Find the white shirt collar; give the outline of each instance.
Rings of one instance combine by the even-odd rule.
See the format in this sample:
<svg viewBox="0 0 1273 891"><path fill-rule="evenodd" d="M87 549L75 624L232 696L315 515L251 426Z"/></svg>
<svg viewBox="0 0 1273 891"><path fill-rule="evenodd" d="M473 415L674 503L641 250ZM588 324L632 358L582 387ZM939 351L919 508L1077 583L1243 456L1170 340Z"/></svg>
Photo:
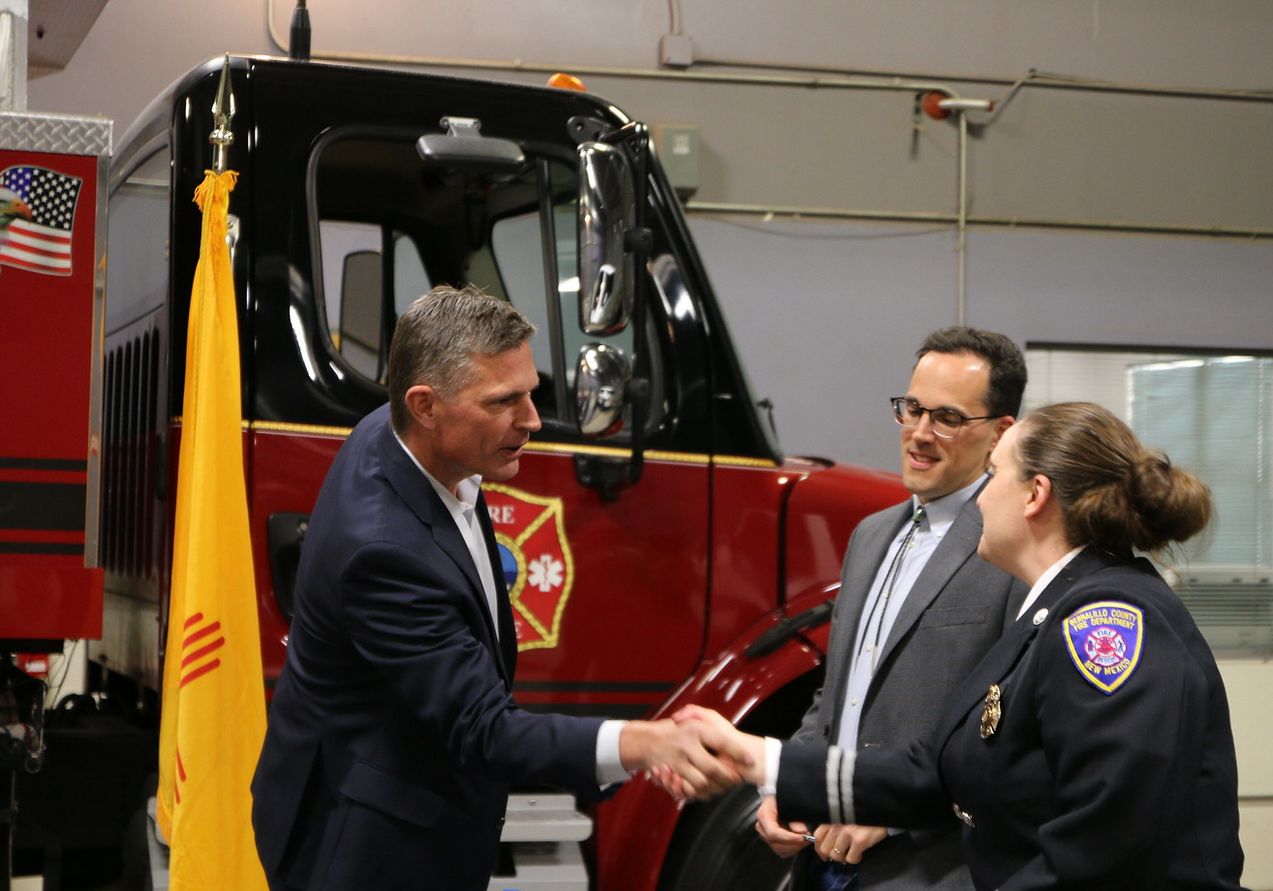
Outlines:
<svg viewBox="0 0 1273 891"><path fill-rule="evenodd" d="M457 487L457 491L454 495L426 469L406 445L398 434L394 431L394 437L415 465L430 483L452 515L464 514L473 510L477 501L482 480L481 475L474 475L460 481Z"/></svg>
<svg viewBox="0 0 1273 891"><path fill-rule="evenodd" d="M982 474L970 484L956 491L921 505L917 496L912 496L912 509L924 508L927 527L933 531L943 533L955 520L969 499L974 496L986 479L986 475Z"/></svg>
<svg viewBox="0 0 1273 891"><path fill-rule="evenodd" d="M1046 570L1034 583L1018 612L1017 619L1021 618L1034 603L1040 595L1068 563L1072 561L1087 545L1080 545L1067 553Z"/></svg>

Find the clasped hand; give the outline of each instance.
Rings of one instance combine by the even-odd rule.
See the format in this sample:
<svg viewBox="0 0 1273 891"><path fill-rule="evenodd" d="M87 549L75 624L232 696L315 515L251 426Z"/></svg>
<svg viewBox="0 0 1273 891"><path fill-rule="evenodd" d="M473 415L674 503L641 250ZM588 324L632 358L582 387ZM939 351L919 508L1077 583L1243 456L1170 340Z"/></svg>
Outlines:
<svg viewBox="0 0 1273 891"><path fill-rule="evenodd" d="M740 732L715 711L695 706L687 706L668 719L649 723L660 739L652 743L642 764L649 778L680 800L710 798L744 782L759 783L763 781L764 761L764 739Z"/></svg>
<svg viewBox="0 0 1273 891"><path fill-rule="evenodd" d="M673 714L674 730L668 731L673 739L679 739L681 748L674 748L680 759L652 760L646 767L649 777L679 800L711 798L744 781L760 786L765 783L765 739L740 732L722 716L712 710L690 705ZM802 823L785 824L779 819L776 800L766 796L759 805L756 830L779 856L789 857L811 844L820 859L856 864L860 862L865 851L888 836L886 828L850 824L817 826L812 832Z"/></svg>

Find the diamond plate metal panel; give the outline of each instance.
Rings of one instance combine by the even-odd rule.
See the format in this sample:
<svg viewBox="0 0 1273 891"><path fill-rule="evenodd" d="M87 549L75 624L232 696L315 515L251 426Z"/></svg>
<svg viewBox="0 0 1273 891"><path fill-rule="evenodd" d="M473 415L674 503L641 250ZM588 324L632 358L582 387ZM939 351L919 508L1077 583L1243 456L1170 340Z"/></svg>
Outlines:
<svg viewBox="0 0 1273 891"><path fill-rule="evenodd" d="M112 121L104 118L75 117L46 114L18 113L0 113L0 148L14 150L105 156L111 153Z"/></svg>

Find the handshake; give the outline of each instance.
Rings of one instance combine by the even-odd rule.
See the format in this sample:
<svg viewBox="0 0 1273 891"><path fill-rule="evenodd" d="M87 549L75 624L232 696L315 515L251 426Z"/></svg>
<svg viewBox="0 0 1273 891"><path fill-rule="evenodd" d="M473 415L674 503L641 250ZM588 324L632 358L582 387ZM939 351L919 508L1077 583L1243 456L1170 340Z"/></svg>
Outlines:
<svg viewBox="0 0 1273 891"><path fill-rule="evenodd" d="M629 769L645 769L649 778L679 800L712 798L744 782L760 786L772 781L766 774L766 739L741 732L715 711L691 705L681 709L670 719L653 722L629 722L620 743L624 766ZM757 812L756 831L779 857L788 858L809 846L820 860L854 864L860 863L865 851L887 837L887 828L852 824L827 824L812 826L799 822L786 822L781 819L773 796L762 799Z"/></svg>
<svg viewBox="0 0 1273 891"><path fill-rule="evenodd" d="M620 742L621 761L626 769L645 769L649 778L680 800L710 798L744 782L761 785L765 778L765 739L739 731L717 712L695 706L685 706L668 720L630 722L624 729Z"/></svg>

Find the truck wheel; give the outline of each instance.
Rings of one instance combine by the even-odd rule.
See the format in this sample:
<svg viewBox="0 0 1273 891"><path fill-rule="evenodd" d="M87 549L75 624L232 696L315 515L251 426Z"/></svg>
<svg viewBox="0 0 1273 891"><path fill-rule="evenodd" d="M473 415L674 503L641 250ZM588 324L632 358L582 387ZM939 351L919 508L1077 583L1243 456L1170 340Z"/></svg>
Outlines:
<svg viewBox="0 0 1273 891"><path fill-rule="evenodd" d="M791 860L784 860L775 855L755 831L756 813L760 800L754 788L745 785L732 791L715 801L687 806L674 836L659 885L659 891L777 891L789 888Z"/></svg>

